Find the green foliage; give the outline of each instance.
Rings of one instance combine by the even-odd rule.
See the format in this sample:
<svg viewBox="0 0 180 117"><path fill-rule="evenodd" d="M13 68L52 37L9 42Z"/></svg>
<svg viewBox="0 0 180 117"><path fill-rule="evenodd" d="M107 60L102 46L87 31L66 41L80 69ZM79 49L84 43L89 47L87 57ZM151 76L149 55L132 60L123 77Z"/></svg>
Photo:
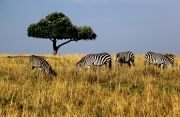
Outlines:
<svg viewBox="0 0 180 117"><path fill-rule="evenodd" d="M96 37L96 35L91 28L92 27L84 26L82 27L77 27L78 32L78 36L77 39L89 39L90 38L95 39Z"/></svg>
<svg viewBox="0 0 180 117"><path fill-rule="evenodd" d="M47 15L46 18L40 20L39 22L31 24L30 25L28 28L27 32L29 37L41 38L50 39L72 39L77 41L82 39L87 40L95 39L96 37L96 35L91 28L92 27L84 26L83 27L73 26L73 25L68 17L63 14L64 13L58 12L54 12L54 13Z"/></svg>
<svg viewBox="0 0 180 117"><path fill-rule="evenodd" d="M67 39L71 37L70 35L71 27L73 26L69 18L62 13L54 12L54 13L47 15L45 19L41 19L39 22L31 24L30 25L28 28L28 36L31 37L42 38L46 38L63 39Z"/></svg>

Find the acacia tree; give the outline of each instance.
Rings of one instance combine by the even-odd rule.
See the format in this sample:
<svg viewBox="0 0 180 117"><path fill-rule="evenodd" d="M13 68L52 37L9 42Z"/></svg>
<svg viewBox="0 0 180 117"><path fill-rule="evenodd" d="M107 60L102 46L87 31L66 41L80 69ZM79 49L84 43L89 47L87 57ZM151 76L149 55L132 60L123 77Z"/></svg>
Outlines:
<svg viewBox="0 0 180 117"><path fill-rule="evenodd" d="M40 20L39 22L35 23L29 25L27 32L29 32L26 34L30 37L38 38L49 39L53 42L53 50L54 50L53 54L56 55L59 48L64 45L72 41L87 40L95 40L97 36L89 26L85 26L79 27L75 25L72 24L69 18L62 13L60 12L53 12L53 13L46 16L46 18ZM68 40L58 45L57 46L57 41L60 40Z"/></svg>

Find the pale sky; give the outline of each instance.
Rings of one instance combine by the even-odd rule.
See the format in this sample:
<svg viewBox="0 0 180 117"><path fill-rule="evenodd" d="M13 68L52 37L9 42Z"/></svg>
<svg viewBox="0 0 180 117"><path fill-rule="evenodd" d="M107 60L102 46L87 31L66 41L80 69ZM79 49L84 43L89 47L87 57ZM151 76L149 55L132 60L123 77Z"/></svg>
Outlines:
<svg viewBox="0 0 180 117"><path fill-rule="evenodd" d="M52 54L53 52L52 42L48 39L41 39L29 37L27 35L27 29L30 24L36 23L43 18L49 14L53 12L61 12L70 18L73 25L82 26L90 26L97 35L96 41L85 41L71 42L61 47L58 51L58 55L67 54L87 54L92 53L107 52L113 54L120 52L127 51L131 51L137 54L143 54L149 51L164 53L170 53L180 55L180 0L26 0L0 0L0 54ZM59 40L56 44L60 44L67 40Z"/></svg>

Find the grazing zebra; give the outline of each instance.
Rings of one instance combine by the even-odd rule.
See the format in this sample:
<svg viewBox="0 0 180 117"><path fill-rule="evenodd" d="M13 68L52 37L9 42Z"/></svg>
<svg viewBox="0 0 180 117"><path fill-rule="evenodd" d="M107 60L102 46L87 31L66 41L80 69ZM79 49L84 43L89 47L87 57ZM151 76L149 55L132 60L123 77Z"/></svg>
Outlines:
<svg viewBox="0 0 180 117"><path fill-rule="evenodd" d="M131 63L132 63L133 66L134 66L134 59L136 58L134 57L134 53L132 53L131 51L121 52L116 54L116 58L115 58L116 65L120 64L122 67L123 63L127 63L129 65L129 67L131 67ZM130 62L132 62L130 63Z"/></svg>
<svg viewBox="0 0 180 117"><path fill-rule="evenodd" d="M90 54L82 58L76 65L78 69L79 69L85 65L86 64L87 64L89 68L94 65L99 66L104 65L105 63L106 67L109 67L107 68L111 69L111 58L110 54L106 53L99 53L97 54Z"/></svg>
<svg viewBox="0 0 180 117"><path fill-rule="evenodd" d="M56 73L45 59L42 58L34 55L32 55L29 57L29 61L31 69L38 68L40 68L43 73L48 74L52 74L56 76L57 74Z"/></svg>
<svg viewBox="0 0 180 117"><path fill-rule="evenodd" d="M158 67L164 68L164 65L167 65L169 69L170 68L173 66L174 58L169 56L164 55L160 53L157 53L149 51L149 52L146 53L144 57L145 57L145 61L146 65L155 64L157 64Z"/></svg>

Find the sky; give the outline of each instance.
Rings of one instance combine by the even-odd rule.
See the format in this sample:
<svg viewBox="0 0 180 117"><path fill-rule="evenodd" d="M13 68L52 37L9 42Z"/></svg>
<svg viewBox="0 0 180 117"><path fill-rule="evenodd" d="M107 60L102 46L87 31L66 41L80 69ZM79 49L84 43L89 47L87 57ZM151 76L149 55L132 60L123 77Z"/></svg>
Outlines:
<svg viewBox="0 0 180 117"><path fill-rule="evenodd" d="M73 25L82 26L90 26L97 35L96 40L90 41L86 41L82 40L77 42L71 42L59 48L58 55L71 54L87 54L94 53L107 52L111 54L115 54L119 52L131 51L135 54L143 54L149 51L159 52L164 54L169 53L177 55L180 55L180 0L27 0L29 1L23 0L20 1L16 0L0 0L0 54L53 54L53 49L52 42L48 39L43 39L28 37L27 34L27 29L30 24L36 23L49 14L56 12L61 12L70 18ZM68 40L59 40L56 44L60 44Z"/></svg>

